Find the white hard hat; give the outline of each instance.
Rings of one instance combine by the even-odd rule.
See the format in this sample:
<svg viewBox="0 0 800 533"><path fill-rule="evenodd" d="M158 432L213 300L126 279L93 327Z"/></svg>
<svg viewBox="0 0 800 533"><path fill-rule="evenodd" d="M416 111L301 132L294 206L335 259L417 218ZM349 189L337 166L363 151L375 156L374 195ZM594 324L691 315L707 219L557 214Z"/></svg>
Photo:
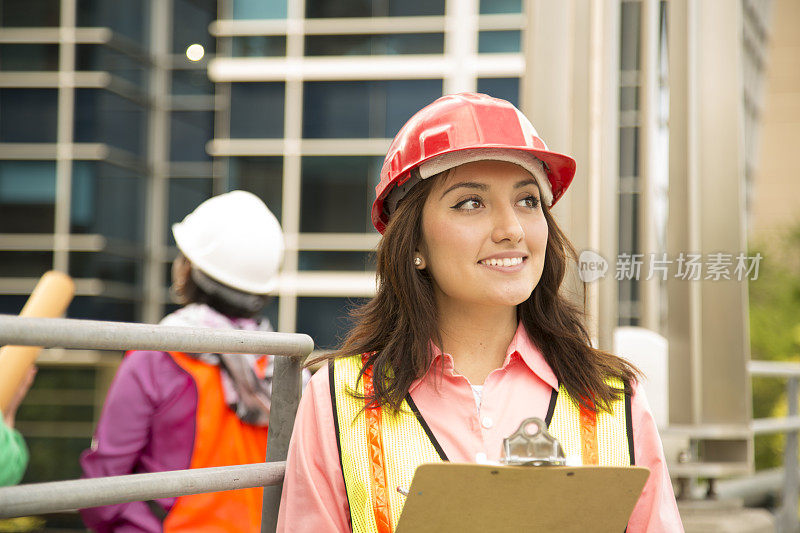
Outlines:
<svg viewBox="0 0 800 533"><path fill-rule="evenodd" d="M237 190L210 198L201 204L181 222L173 225L172 229L178 248L192 264L210 277L230 287L248 293L267 294L275 287L278 271L283 260L284 246L283 234L278 220L260 199L250 192Z"/></svg>

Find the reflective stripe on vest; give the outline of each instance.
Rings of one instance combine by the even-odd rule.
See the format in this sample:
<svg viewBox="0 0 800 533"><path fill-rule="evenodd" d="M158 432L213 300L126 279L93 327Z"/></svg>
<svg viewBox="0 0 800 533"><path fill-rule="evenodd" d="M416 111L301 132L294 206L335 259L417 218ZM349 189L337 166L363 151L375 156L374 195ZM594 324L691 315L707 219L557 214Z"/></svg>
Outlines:
<svg viewBox="0 0 800 533"><path fill-rule="evenodd" d="M364 395L364 379L356 382L362 363L361 356L338 359L329 365L332 401L341 463L350 510L353 533L373 532L378 533L393 531L401 512L405 497L397 491L397 487L408 489L417 466L424 463L439 462L447 459L409 395L402 401L400 413L393 413L387 408L364 409L365 401L354 397L351 393Z"/></svg>
<svg viewBox="0 0 800 533"><path fill-rule="evenodd" d="M625 394L612 403L612 413L601 411L594 413L580 408L578 403L571 398L562 384L558 392L554 391L551 401L552 408L547 420L549 433L559 440L567 457L580 457L582 465L617 466L629 466L634 464L633 441L630 407L630 395L619 378L611 378L606 381L610 386L626 390Z"/></svg>
<svg viewBox="0 0 800 533"><path fill-rule="evenodd" d="M264 462L266 457L267 428L254 426L241 422L234 412L225 404L218 367L204 363L183 353L169 352L175 362L193 378L197 391L197 403L195 433L190 468L200 468ZM250 488L228 491L184 496L177 499L164 522L164 532L216 532L220 531L249 533L260 530L263 488Z"/></svg>
<svg viewBox="0 0 800 533"><path fill-rule="evenodd" d="M397 487L409 488L414 472L420 464L447 460L446 456L408 394L404 400L399 414L391 414L388 409L365 409L365 401L354 397L352 391L361 396L371 381L371 373L366 373L356 386L356 380L363 363L360 355L338 359L328 365L334 420L341 464L350 510L353 533L381 533L393 531L406 498L397 491ZM612 403L613 414L604 411L596 414L581 411L562 385L558 391L553 391L546 421L552 434L561 442L567 456L581 456L584 464L626 466L634 464L629 394ZM622 381L611 379L608 384L622 389Z"/></svg>

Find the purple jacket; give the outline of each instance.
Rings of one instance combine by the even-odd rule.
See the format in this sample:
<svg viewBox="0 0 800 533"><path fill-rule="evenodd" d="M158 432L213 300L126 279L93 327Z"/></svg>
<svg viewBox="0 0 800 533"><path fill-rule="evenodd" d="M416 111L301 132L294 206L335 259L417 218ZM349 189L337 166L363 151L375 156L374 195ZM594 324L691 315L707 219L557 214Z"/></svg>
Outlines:
<svg viewBox="0 0 800 533"><path fill-rule="evenodd" d="M82 454L80 461L85 477L98 477L147 472L187 469L190 465L195 429L195 413L197 405L197 390L193 379L167 353L151 351L134 351L124 358L110 387L91 447ZM87 527L101 533L162 532L162 522L152 514L145 501L80 510ZM167 512L175 502L175 498L157 500Z"/></svg>

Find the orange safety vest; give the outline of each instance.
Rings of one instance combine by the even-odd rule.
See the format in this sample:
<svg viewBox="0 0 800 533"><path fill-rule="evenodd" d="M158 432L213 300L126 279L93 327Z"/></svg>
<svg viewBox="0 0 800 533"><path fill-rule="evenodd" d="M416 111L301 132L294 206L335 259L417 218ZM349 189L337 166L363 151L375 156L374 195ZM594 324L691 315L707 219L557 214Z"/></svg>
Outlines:
<svg viewBox="0 0 800 533"><path fill-rule="evenodd" d="M219 371L218 367L203 362L180 352L169 352L177 364L193 377L197 391L197 403L195 433L190 468L200 468L265 462L266 456L267 428L254 426L241 422L234 412L225 404ZM164 521L163 532L239 532L250 533L260 531L263 488L250 488L236 490L183 496L178 498Z"/></svg>

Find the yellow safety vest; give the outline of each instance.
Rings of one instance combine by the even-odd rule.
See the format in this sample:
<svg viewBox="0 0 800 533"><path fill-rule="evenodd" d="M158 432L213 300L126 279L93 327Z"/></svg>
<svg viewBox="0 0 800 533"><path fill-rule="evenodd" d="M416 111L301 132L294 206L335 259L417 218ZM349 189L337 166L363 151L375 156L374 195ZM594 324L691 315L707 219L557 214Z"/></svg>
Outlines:
<svg viewBox="0 0 800 533"><path fill-rule="evenodd" d="M408 393L397 414L388 409L365 409L365 402L352 394L364 395L365 387L371 393L371 372L366 372L364 378L356 383L362 364L362 356L353 356L329 362L329 377L338 448L354 533L389 533L394 531L406 498L397 491L397 487L409 488L416 468L421 464L449 460ZM546 418L550 433L560 441L567 456L581 456L583 464L625 466L634 465L629 393L613 403L613 415L604 411L596 414L596 423L587 430L588 422L595 422L594 416L581 410L562 385L558 391L553 391ZM621 389L622 381L609 381Z"/></svg>

